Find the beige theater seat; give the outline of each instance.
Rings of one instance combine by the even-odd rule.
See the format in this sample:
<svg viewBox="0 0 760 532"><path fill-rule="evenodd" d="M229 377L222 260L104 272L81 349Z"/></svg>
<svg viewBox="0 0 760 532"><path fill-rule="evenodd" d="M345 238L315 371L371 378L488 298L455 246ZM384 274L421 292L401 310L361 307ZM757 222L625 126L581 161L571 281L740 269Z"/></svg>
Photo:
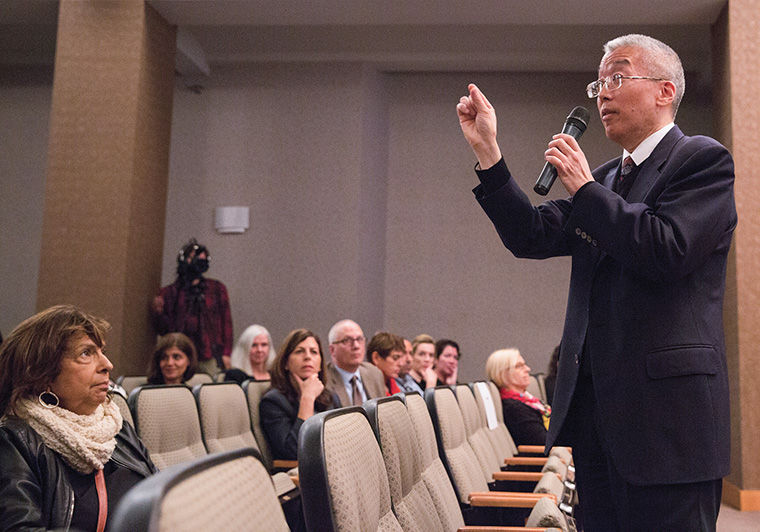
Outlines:
<svg viewBox="0 0 760 532"><path fill-rule="evenodd" d="M160 532L206 532L212 530L265 530L275 532L288 532L289 528L269 477L257 451L250 448L210 455L166 469L138 483L123 498L109 522L109 531L114 532L132 532L137 531Z"/></svg>

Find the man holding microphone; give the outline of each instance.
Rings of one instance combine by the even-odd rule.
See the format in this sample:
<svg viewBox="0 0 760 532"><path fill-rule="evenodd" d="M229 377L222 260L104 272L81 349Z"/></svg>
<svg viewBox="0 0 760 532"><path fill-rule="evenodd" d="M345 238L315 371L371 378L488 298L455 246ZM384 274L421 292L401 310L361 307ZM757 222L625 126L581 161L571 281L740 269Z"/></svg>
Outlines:
<svg viewBox="0 0 760 532"><path fill-rule="evenodd" d="M461 127L478 160L475 196L495 227L505 246L517 257L540 259L565 255L572 256L572 271L547 448L558 443L573 446L581 510L585 531L644 530L715 530L721 495L721 478L729 472L729 405L722 314L727 256L737 219L733 195L734 167L729 152L712 138L685 136L673 122L686 85L679 56L664 43L643 35L625 35L605 44L598 79L587 86L588 97L595 98L606 136L621 147L622 155L592 171L575 138L565 134L554 135L545 153L570 197L533 207L510 174L498 144L495 111L482 92L473 84L456 105Z"/></svg>

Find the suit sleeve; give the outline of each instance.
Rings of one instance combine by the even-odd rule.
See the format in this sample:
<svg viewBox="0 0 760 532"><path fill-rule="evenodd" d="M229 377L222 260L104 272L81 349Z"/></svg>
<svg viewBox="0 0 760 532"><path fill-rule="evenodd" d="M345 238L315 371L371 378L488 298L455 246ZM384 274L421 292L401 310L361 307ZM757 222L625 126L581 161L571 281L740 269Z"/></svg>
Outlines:
<svg viewBox="0 0 760 532"><path fill-rule="evenodd" d="M576 227L594 235L600 249L637 275L656 282L671 281L687 276L705 262L709 255L730 245L730 237L736 224L736 216L733 195L734 166L730 154L723 146L705 137L684 138L688 145L675 149L644 202L629 203L598 183L593 183L580 189L573 201L573 208L567 221L566 230L571 236Z"/></svg>
<svg viewBox="0 0 760 532"><path fill-rule="evenodd" d="M298 418L293 408L282 394L276 393L267 393L262 398L260 405L260 416L262 428L269 444L275 459L297 460L298 435L304 420Z"/></svg>
<svg viewBox="0 0 760 532"><path fill-rule="evenodd" d="M481 183L473 191L477 200L491 220L504 245L517 257L539 259L570 254L570 250L567 243L567 238L563 230L573 206L570 200L549 201L534 207L511 175L505 162L502 158L497 164L486 170L476 170Z"/></svg>

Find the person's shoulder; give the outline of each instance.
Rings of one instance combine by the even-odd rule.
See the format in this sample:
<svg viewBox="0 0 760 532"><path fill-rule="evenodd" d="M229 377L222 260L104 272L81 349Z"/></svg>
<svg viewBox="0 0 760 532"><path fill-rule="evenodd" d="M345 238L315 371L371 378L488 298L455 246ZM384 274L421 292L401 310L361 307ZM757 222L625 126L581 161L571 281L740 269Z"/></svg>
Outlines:
<svg viewBox="0 0 760 532"><path fill-rule="evenodd" d="M291 405L284 393L279 390L275 388L270 388L262 395L260 403L263 404L267 403L272 404L281 405L279 406Z"/></svg>
<svg viewBox="0 0 760 532"><path fill-rule="evenodd" d="M335 367L332 362L327 362L326 367L326 372L327 380L330 381L337 382L341 380L340 375L338 371Z"/></svg>
<svg viewBox="0 0 760 532"><path fill-rule="evenodd" d="M380 379L384 380L383 374L381 370L374 365L367 361L363 361L360 365L360 370L369 375L375 376L379 376Z"/></svg>
<svg viewBox="0 0 760 532"><path fill-rule="evenodd" d="M17 440L31 442L40 440L40 437L36 431L24 420L15 416L5 416L0 421L0 433L8 438Z"/></svg>

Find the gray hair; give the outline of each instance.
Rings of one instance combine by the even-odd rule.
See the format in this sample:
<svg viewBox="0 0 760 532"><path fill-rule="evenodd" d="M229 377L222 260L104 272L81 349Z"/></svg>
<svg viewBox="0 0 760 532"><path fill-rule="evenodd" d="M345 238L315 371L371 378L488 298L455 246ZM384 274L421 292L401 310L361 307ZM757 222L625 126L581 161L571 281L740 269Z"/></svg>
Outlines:
<svg viewBox="0 0 760 532"><path fill-rule="evenodd" d="M253 373L249 355L254 339L261 334L265 334L269 342L269 351L266 364L268 370L269 369L276 355L271 336L268 330L257 323L246 328L239 338L230 356L230 361L231 367L240 369L250 375L254 374Z"/></svg>
<svg viewBox="0 0 760 532"><path fill-rule="evenodd" d="M676 89L672 107L672 114L674 119L685 91L685 78L681 61L677 53L668 45L654 38L640 34L628 34L609 41L603 47L605 56L617 48L626 47L633 47L638 48L645 52L643 56L644 66L647 71L646 75L668 80L674 83Z"/></svg>
<svg viewBox="0 0 760 532"><path fill-rule="evenodd" d="M337 340L340 333L348 326L354 325L361 330L361 327L357 323L352 320L348 319L344 319L335 323L330 329L328 333L328 343L333 344Z"/></svg>

